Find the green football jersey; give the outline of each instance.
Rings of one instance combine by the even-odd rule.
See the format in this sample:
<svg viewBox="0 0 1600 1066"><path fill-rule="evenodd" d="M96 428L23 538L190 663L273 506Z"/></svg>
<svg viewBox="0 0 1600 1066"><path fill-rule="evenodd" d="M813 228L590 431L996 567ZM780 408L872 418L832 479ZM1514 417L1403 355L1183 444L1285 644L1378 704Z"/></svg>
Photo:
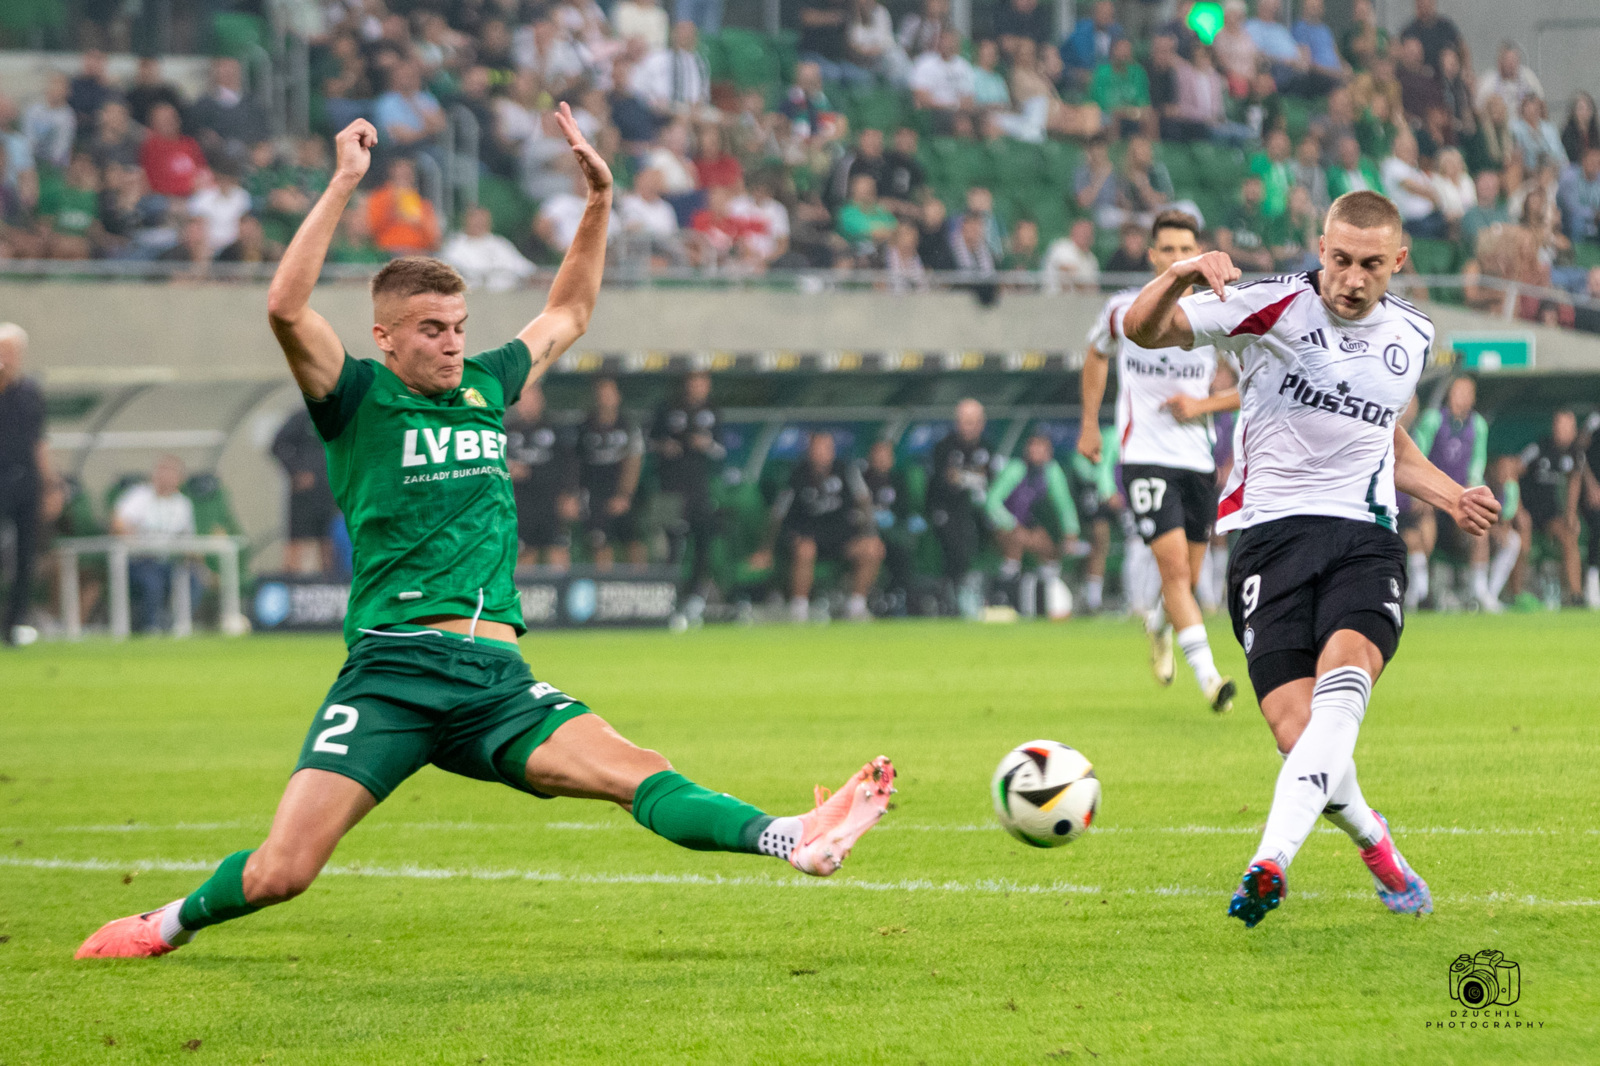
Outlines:
<svg viewBox="0 0 1600 1066"><path fill-rule="evenodd" d="M532 366L528 347L519 339L466 360L461 385L435 397L414 393L382 362L346 356L336 388L325 399L305 401L326 450L332 491L345 517L353 548L353 578L344 630L347 645L355 645L363 631L431 616L452 615L505 623L524 633L520 596L512 580L518 552L516 509L505 459L504 410L516 400Z"/></svg>

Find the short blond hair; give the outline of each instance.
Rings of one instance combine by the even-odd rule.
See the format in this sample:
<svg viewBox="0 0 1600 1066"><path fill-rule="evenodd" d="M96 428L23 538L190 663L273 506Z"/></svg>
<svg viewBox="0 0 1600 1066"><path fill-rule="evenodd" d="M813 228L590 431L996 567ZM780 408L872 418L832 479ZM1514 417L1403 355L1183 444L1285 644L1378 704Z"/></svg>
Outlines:
<svg viewBox="0 0 1600 1066"><path fill-rule="evenodd" d="M1325 228L1330 227L1336 221L1341 221L1359 229L1372 229L1391 226L1398 231L1403 229L1402 219L1394 203L1384 195L1372 191L1362 190L1348 192L1337 198L1329 208L1325 222Z"/></svg>
<svg viewBox="0 0 1600 1066"><path fill-rule="evenodd" d="M375 300L383 296L409 297L424 294L456 295L465 292L466 284L461 275L450 265L436 258L425 256L403 256L390 261L373 276L370 287L371 295Z"/></svg>

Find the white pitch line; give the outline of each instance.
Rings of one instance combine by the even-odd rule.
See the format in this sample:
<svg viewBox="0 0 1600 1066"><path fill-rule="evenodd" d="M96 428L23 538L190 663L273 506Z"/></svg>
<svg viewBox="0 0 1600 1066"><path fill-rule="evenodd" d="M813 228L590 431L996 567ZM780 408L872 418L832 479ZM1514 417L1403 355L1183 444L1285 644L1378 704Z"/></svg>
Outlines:
<svg viewBox="0 0 1600 1066"><path fill-rule="evenodd" d="M1203 897L1224 899L1230 892L1176 884L1119 889L1057 881L1046 884L1019 883L1001 879L958 880L904 879L896 881L835 880L656 873L598 873L590 874L508 868L434 868L407 864L395 867L345 863L324 868L323 876L350 876L383 879L517 881L585 885L650 885L712 887L927 892L960 894ZM146 859L119 861L102 859L34 859L0 856L0 867L93 872L142 871L169 872L197 872L212 870L220 860L184 860ZM1500 904L1536 907L1600 907L1600 899L1549 900L1534 896L1491 893L1479 896L1440 897L1438 902ZM1301 891L1295 894L1304 899L1332 898L1371 900L1371 892L1318 893Z"/></svg>
<svg viewBox="0 0 1600 1066"><path fill-rule="evenodd" d="M590 832L630 828L629 823L560 821L543 823L480 823L468 821L400 822L376 821L362 824L361 831L396 830L427 832L523 832L535 830ZM162 825L139 823L78 826L0 827L0 835L47 832L84 834L150 832L207 832L248 828L265 829L268 823L226 822ZM1600 835L1600 829L1557 829L1521 827L1396 826L1393 831L1398 835L1495 836L1550 837L1568 835ZM1260 826L1094 826L1095 834L1239 835L1256 835L1262 831ZM898 831L965 833L999 831L998 824L921 824L886 821L877 832ZM1339 834L1341 830L1323 826L1314 831L1323 834Z"/></svg>

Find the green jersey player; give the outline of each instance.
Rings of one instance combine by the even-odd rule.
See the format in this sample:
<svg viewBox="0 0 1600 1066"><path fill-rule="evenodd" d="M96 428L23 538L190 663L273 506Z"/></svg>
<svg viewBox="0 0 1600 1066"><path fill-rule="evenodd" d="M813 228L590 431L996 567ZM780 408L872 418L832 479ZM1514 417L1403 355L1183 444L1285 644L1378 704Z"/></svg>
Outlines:
<svg viewBox="0 0 1600 1066"><path fill-rule="evenodd" d="M368 167L377 132L361 119L336 136L337 171L283 257L269 292L268 318L327 450L331 484L349 523L354 549L354 574L345 629L350 655L316 714L266 839L256 850L234 852L195 892L162 908L110 922L83 943L77 957L156 957L188 942L198 930L296 897L317 877L341 838L408 776L426 764L534 794L611 800L657 834L688 848L771 854L814 876L830 875L887 807L895 770L885 757L866 764L831 800L819 788L815 810L779 819L679 776L661 755L629 743L576 698L533 678L514 641L525 629L512 574L517 555L516 514L505 457L504 410L584 332L599 293L612 195L612 175L562 106L557 118L589 186L586 210L541 314L501 348L465 358L465 284L451 267L425 256L396 259L373 278L374 337L383 360L355 360L309 300L341 215Z"/></svg>

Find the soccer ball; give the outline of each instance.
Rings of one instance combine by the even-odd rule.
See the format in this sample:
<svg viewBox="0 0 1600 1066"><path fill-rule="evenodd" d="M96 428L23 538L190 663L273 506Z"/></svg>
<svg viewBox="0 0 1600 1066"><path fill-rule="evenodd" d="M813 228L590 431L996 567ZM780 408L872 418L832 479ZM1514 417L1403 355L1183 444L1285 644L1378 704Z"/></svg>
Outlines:
<svg viewBox="0 0 1600 1066"><path fill-rule="evenodd" d="M1035 740L1014 748L1001 761L993 777L991 788L997 817L1001 825L1018 840L1039 848L1056 847L1073 841L1089 827L1098 810L1101 789L1090 762L1079 751L1053 740Z"/></svg>

